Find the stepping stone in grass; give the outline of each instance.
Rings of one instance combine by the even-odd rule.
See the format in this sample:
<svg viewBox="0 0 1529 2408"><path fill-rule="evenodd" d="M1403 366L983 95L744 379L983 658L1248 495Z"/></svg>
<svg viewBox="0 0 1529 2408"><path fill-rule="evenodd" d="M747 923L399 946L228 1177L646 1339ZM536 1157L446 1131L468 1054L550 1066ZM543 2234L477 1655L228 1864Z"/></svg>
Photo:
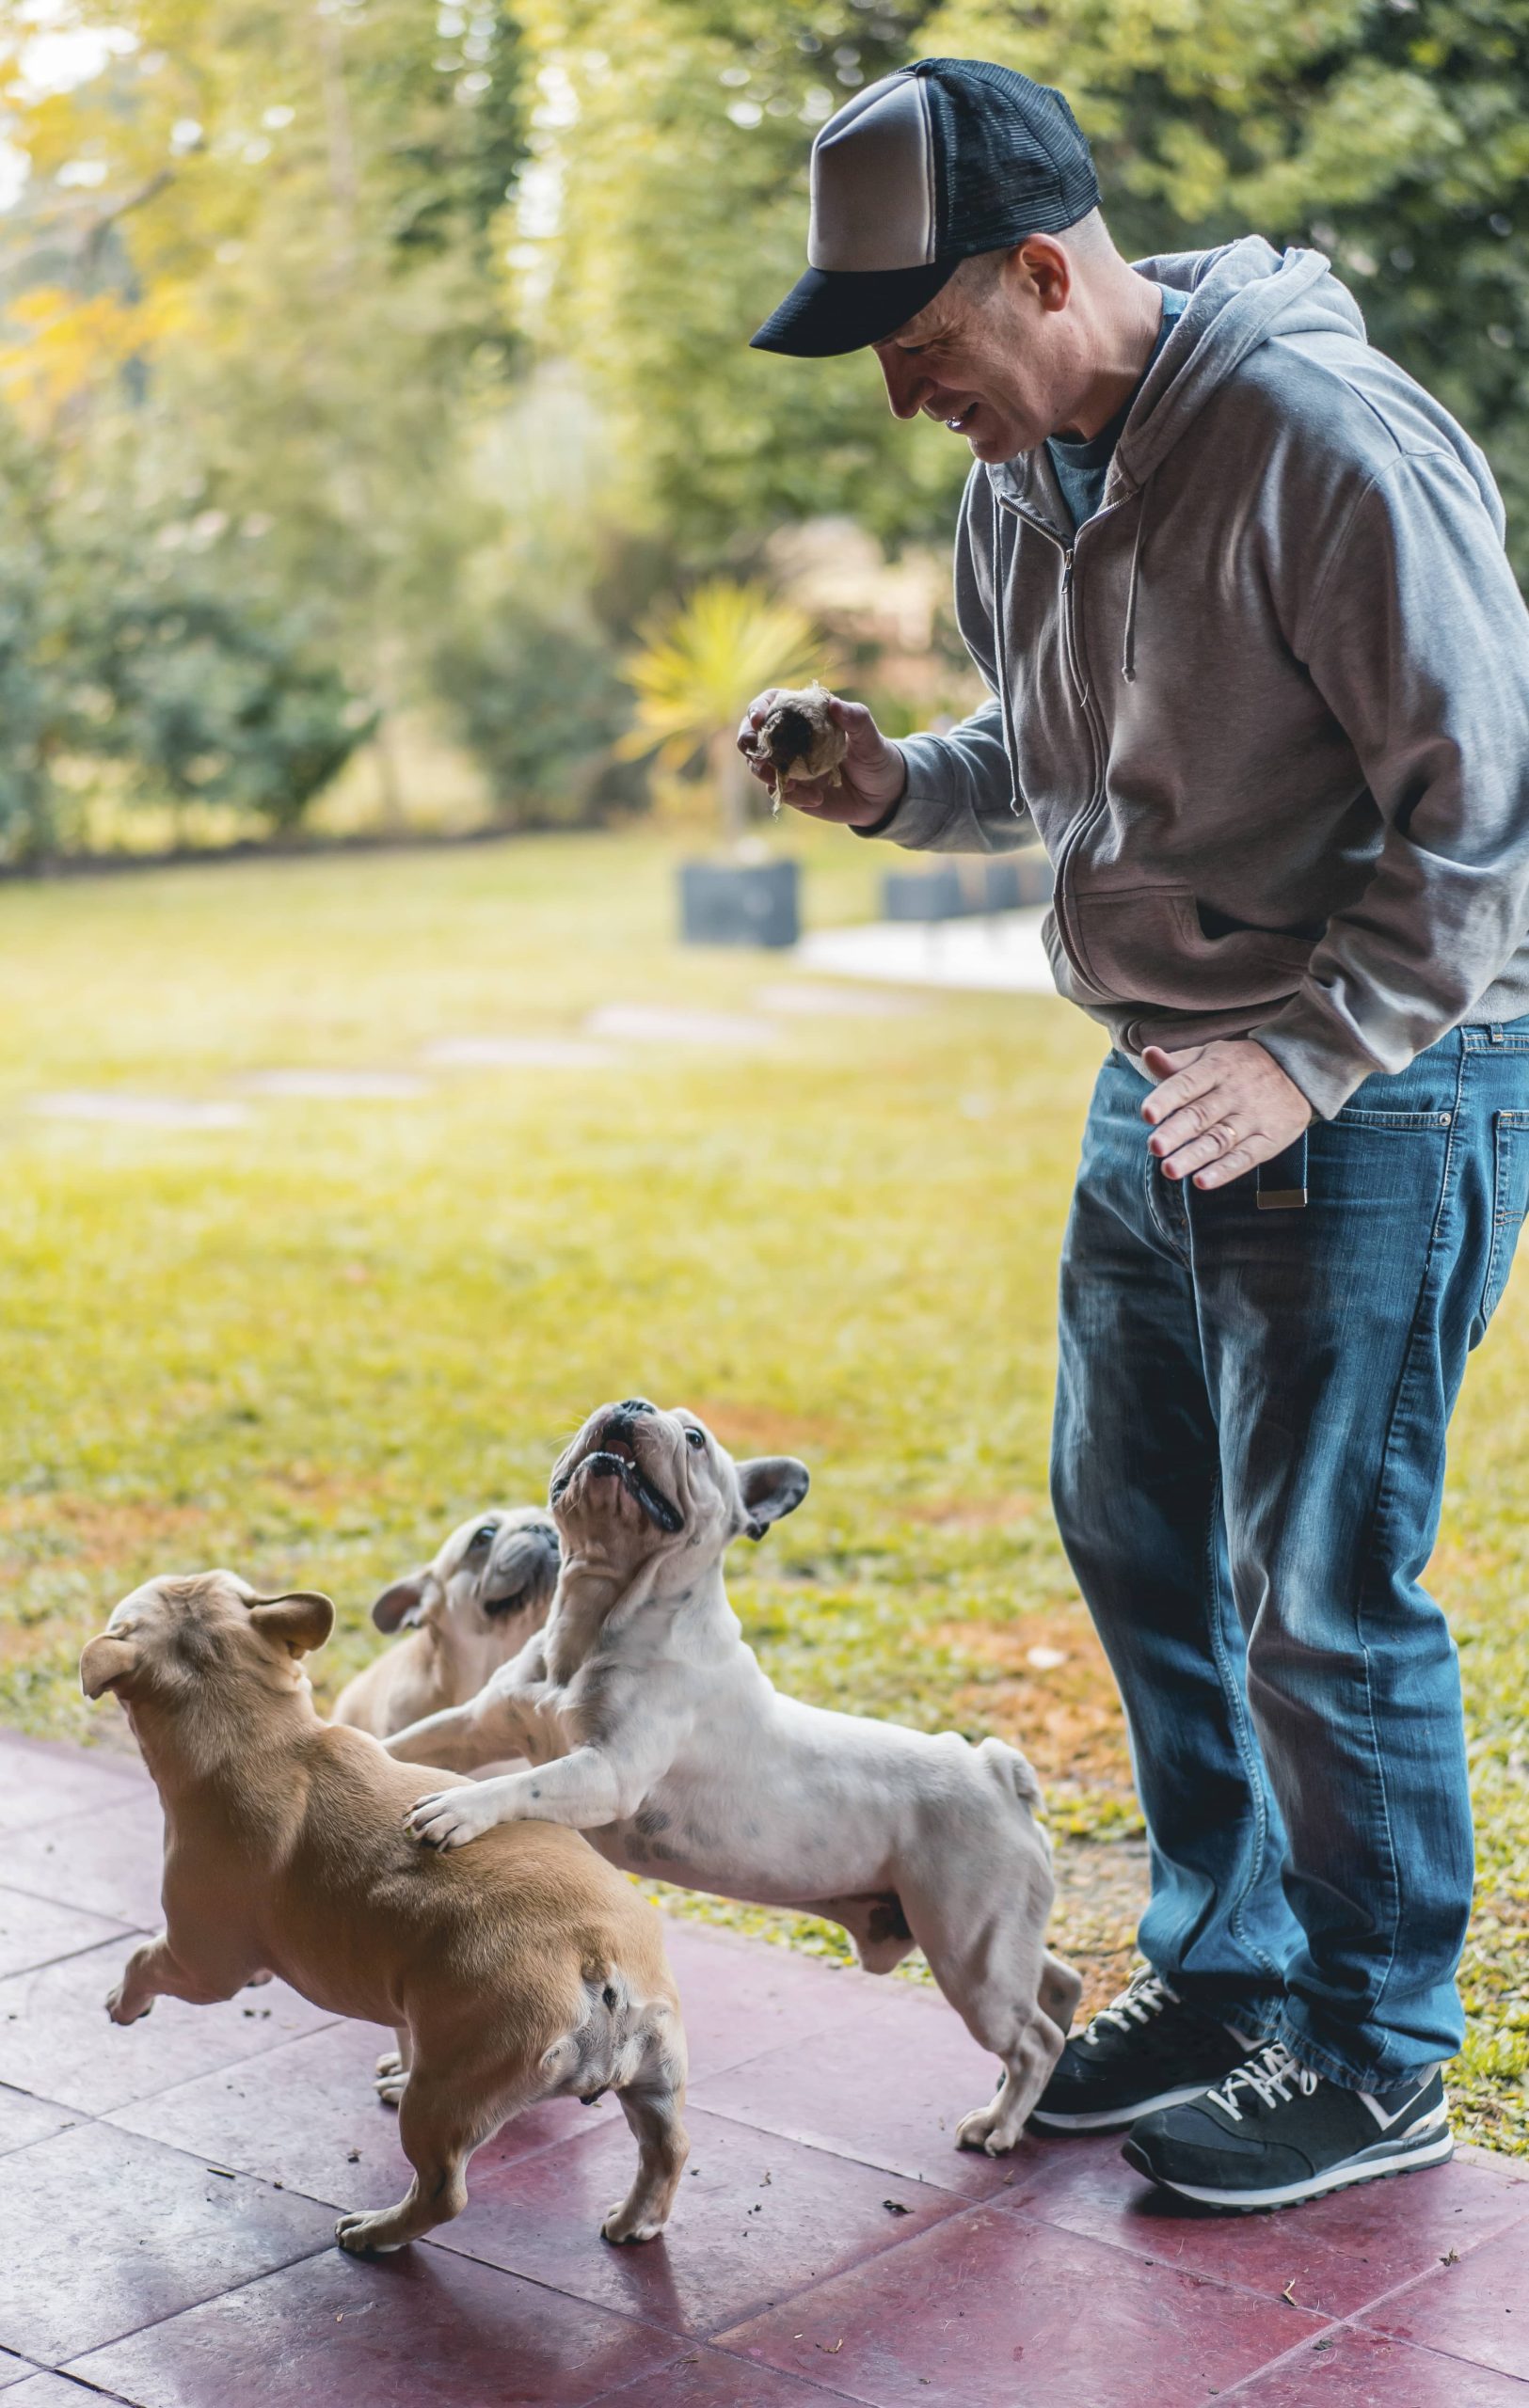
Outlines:
<svg viewBox="0 0 1529 2408"><path fill-rule="evenodd" d="M520 1068L579 1069L609 1066L618 1058L613 1049L587 1039L549 1035L465 1037L441 1040L424 1049L419 1059L433 1069Z"/></svg>
<svg viewBox="0 0 1529 2408"><path fill-rule="evenodd" d="M244 1107L236 1102L131 1094L119 1091L70 1090L43 1094L31 1099L28 1107L34 1115L47 1118L167 1129L218 1130L243 1126L249 1117Z"/></svg>
<svg viewBox="0 0 1529 2408"><path fill-rule="evenodd" d="M754 1051L774 1044L780 1032L763 1017L693 1009L677 1006L612 1004L591 1013L585 1025L592 1036L628 1043Z"/></svg>
<svg viewBox="0 0 1529 2408"><path fill-rule="evenodd" d="M400 1072L314 1069L292 1069L252 1073L239 1082L246 1091L263 1096L307 1101L357 1101L416 1100L429 1091L427 1082L409 1073Z"/></svg>
<svg viewBox="0 0 1529 2408"><path fill-rule="evenodd" d="M868 1018L885 1019L916 1015L926 1007L910 997L877 993L803 980L775 982L757 990L753 1001L763 1012L816 1018Z"/></svg>

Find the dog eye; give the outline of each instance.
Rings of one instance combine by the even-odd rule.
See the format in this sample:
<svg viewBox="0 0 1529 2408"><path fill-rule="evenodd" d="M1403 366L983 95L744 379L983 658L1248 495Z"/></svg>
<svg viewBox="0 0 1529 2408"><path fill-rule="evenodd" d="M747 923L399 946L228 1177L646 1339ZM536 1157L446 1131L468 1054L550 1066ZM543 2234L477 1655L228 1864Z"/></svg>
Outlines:
<svg viewBox="0 0 1529 2408"><path fill-rule="evenodd" d="M687 1442L690 1446L697 1450L703 1450L706 1443L705 1434L700 1429L688 1427L685 1434Z"/></svg>
<svg viewBox="0 0 1529 2408"><path fill-rule="evenodd" d="M498 1524L490 1522L480 1527L474 1533L469 1546L474 1550L489 1544L497 1534Z"/></svg>

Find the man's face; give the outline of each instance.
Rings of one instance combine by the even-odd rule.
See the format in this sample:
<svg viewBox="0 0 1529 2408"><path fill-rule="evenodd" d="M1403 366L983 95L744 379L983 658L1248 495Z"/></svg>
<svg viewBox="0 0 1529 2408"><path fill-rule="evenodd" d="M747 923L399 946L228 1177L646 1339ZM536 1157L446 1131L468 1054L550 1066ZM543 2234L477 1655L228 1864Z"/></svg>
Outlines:
<svg viewBox="0 0 1529 2408"><path fill-rule="evenodd" d="M1030 449L1068 424L1079 384L1078 334L1067 305L1072 292L1072 263L1060 243L1037 236L974 277L959 272L916 317L875 347L894 415L907 420L922 412L965 436L975 459L997 464Z"/></svg>

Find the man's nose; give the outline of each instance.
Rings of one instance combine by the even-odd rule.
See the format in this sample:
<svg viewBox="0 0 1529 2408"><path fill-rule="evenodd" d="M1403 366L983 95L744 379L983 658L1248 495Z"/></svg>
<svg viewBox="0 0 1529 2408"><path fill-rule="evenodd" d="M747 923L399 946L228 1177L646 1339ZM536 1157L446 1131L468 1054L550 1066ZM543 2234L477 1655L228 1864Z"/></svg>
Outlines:
<svg viewBox="0 0 1529 2408"><path fill-rule="evenodd" d="M931 381L916 360L890 348L877 353L892 413L900 419L906 420L918 414L922 402L931 388Z"/></svg>

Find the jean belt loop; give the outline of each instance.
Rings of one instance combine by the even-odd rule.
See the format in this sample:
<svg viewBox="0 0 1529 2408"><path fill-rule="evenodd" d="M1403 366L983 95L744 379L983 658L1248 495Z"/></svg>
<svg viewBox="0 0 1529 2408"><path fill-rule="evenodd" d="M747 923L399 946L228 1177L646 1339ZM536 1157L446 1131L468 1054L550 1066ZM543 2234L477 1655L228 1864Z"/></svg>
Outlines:
<svg viewBox="0 0 1529 2408"><path fill-rule="evenodd" d="M1503 1023L1495 1022L1489 1023L1489 1042L1495 1046L1501 1046L1505 1040L1505 1028Z"/></svg>
<svg viewBox="0 0 1529 2408"><path fill-rule="evenodd" d="M1298 1139L1275 1157L1258 1165L1256 1172L1256 1206L1259 1211L1274 1211L1304 1208L1308 1200L1308 1152L1307 1133L1303 1130Z"/></svg>

